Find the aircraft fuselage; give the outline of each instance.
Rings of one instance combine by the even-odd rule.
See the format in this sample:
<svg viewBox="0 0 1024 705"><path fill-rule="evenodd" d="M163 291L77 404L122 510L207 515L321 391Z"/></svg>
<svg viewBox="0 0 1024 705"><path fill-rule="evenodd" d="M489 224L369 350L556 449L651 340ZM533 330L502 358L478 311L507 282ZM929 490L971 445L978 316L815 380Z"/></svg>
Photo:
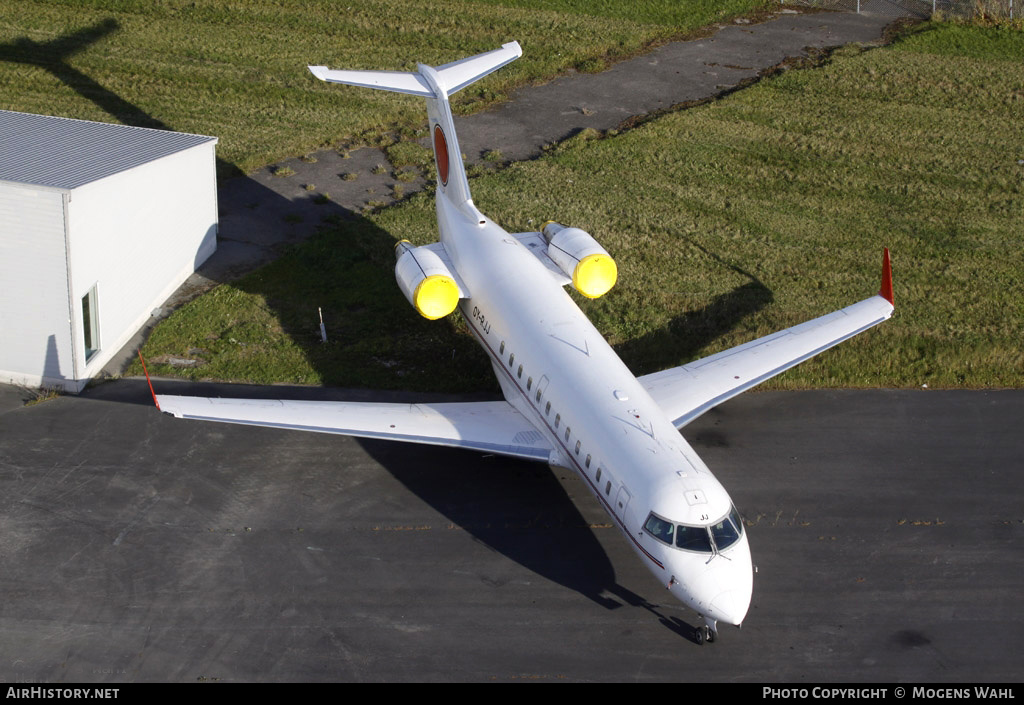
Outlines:
<svg viewBox="0 0 1024 705"><path fill-rule="evenodd" d="M471 295L458 304L467 323L490 358L506 400L531 421L554 449L549 463L574 470L589 488L655 577L685 603L703 615L712 630L717 619L738 625L746 614L752 589L752 570L747 535L721 552L690 551L665 544L643 529L651 513L672 522L702 528L722 519L733 509L729 495L547 268L520 240L466 204L459 209L438 198L438 219L443 243Z"/></svg>

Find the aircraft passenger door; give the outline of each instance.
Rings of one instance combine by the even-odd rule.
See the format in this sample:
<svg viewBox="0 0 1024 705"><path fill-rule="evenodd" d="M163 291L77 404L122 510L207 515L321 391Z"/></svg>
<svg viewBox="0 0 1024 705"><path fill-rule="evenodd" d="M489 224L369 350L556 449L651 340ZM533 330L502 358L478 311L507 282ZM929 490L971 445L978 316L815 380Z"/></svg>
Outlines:
<svg viewBox="0 0 1024 705"><path fill-rule="evenodd" d="M619 489L613 504L613 510L615 514L624 525L626 524L626 509L631 498L631 496L624 484Z"/></svg>

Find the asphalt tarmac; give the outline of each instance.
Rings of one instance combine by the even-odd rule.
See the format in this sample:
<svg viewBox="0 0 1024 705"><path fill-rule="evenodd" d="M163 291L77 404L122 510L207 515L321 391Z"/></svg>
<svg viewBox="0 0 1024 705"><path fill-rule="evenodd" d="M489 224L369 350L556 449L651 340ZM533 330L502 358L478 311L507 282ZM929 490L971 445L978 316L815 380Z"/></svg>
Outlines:
<svg viewBox="0 0 1024 705"><path fill-rule="evenodd" d="M144 382L130 380L96 386L85 394L21 407L12 387L0 393L0 680L5 683L175 681L477 681L1014 682L1021 677L1024 640L1020 577L1024 572L1024 515L1019 492L1024 454L1024 392L880 391L749 393L720 407L683 430L745 514L756 568L752 606L742 630L724 627L717 642L698 646L692 636L698 620L655 581L580 482L563 470L463 451L175 419L154 409ZM255 395L259 389L157 382L163 392ZM369 393L281 388L280 396L360 399Z"/></svg>
<svg viewBox="0 0 1024 705"><path fill-rule="evenodd" d="M155 410L143 380L119 380L26 407L27 391L0 385L0 682L267 681L494 681L1013 682L1024 672L1024 632L1020 607L1024 520L1019 491L1024 454L1024 392L902 391L747 393L698 420L683 432L723 482L747 520L757 572L752 607L742 630L723 629L718 642L698 647L692 636L698 620L655 581L580 482L563 470L462 451L177 420ZM296 183L273 180L268 171L222 189L222 243L198 288L251 266L315 225L312 218L281 220L293 207L317 212ZM889 19L829 15L781 16L782 25L731 28L703 41L699 72L715 92L737 84L739 67L758 72L750 53L740 62L719 51L735 38L761 37L762 58L771 66L782 36L798 36L798 48L877 39ZM346 390L273 388L274 397L421 401L424 397ZM161 392L260 397L266 389L156 381ZM565 119L588 120L610 111L563 91ZM498 147L481 118L479 149L471 127L458 127L471 152ZM327 158L304 167L339 176ZM356 199L319 212L359 212ZM369 173L376 156L352 154Z"/></svg>

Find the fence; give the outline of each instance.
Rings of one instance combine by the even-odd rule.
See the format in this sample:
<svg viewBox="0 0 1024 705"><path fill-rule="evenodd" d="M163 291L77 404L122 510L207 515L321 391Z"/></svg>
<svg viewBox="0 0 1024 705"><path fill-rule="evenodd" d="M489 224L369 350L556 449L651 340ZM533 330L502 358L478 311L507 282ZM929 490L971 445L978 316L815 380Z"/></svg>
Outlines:
<svg viewBox="0 0 1024 705"><path fill-rule="evenodd" d="M927 18L935 14L947 17L971 18L978 16L1000 19L1015 17L1014 0L783 0L784 4L798 5L828 9L870 13L892 16L909 16ZM1020 15L1020 5L1023 0L1017 0L1016 16Z"/></svg>

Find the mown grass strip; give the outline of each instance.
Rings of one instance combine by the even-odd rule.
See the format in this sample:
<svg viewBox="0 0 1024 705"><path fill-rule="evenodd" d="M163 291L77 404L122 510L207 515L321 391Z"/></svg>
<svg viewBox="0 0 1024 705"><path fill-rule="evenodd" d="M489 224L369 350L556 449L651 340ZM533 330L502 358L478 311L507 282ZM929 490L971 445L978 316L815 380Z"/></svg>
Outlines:
<svg viewBox="0 0 1024 705"><path fill-rule="evenodd" d="M591 231L618 260L620 282L606 298L580 304L637 374L680 364L817 316L871 295L877 290L882 247L892 249L898 311L891 321L768 383L773 388L846 387L1017 387L1024 384L1024 259L1020 247L1024 207L1024 79L1017 53L1024 49L1024 34L1000 35L998 52L976 56L957 47L988 43L992 29L926 25L886 49L843 49L819 70L790 71L708 105L664 116L628 132L603 138L592 133L544 158L472 180L476 204L510 231L533 230L550 217ZM183 376L264 383L282 382L444 391L495 390L489 365L457 318L428 323L413 312L394 285L392 247L399 237L423 244L437 239L431 195L421 193L397 207L326 232L262 270L189 304L156 330L145 348L148 359L197 349L203 366L177 372ZM331 339L319 344L317 306L322 307Z"/></svg>
<svg viewBox="0 0 1024 705"><path fill-rule="evenodd" d="M518 39L525 48L525 58L457 96L456 107L463 110L497 100L515 86L548 79L568 69L598 70L608 61L640 52L646 46L691 32L713 21L767 5L763 0L644 0L626 5L615 2L444 0L361 0L344 4L330 0L164 0L0 0L0 109L136 125L218 136L221 176L250 171L283 158L297 156L344 139L350 141L396 128L414 129L425 122L420 104L392 94L368 91L340 92L313 78L305 68L310 63L337 67L410 70L419 62L441 64Z"/></svg>

